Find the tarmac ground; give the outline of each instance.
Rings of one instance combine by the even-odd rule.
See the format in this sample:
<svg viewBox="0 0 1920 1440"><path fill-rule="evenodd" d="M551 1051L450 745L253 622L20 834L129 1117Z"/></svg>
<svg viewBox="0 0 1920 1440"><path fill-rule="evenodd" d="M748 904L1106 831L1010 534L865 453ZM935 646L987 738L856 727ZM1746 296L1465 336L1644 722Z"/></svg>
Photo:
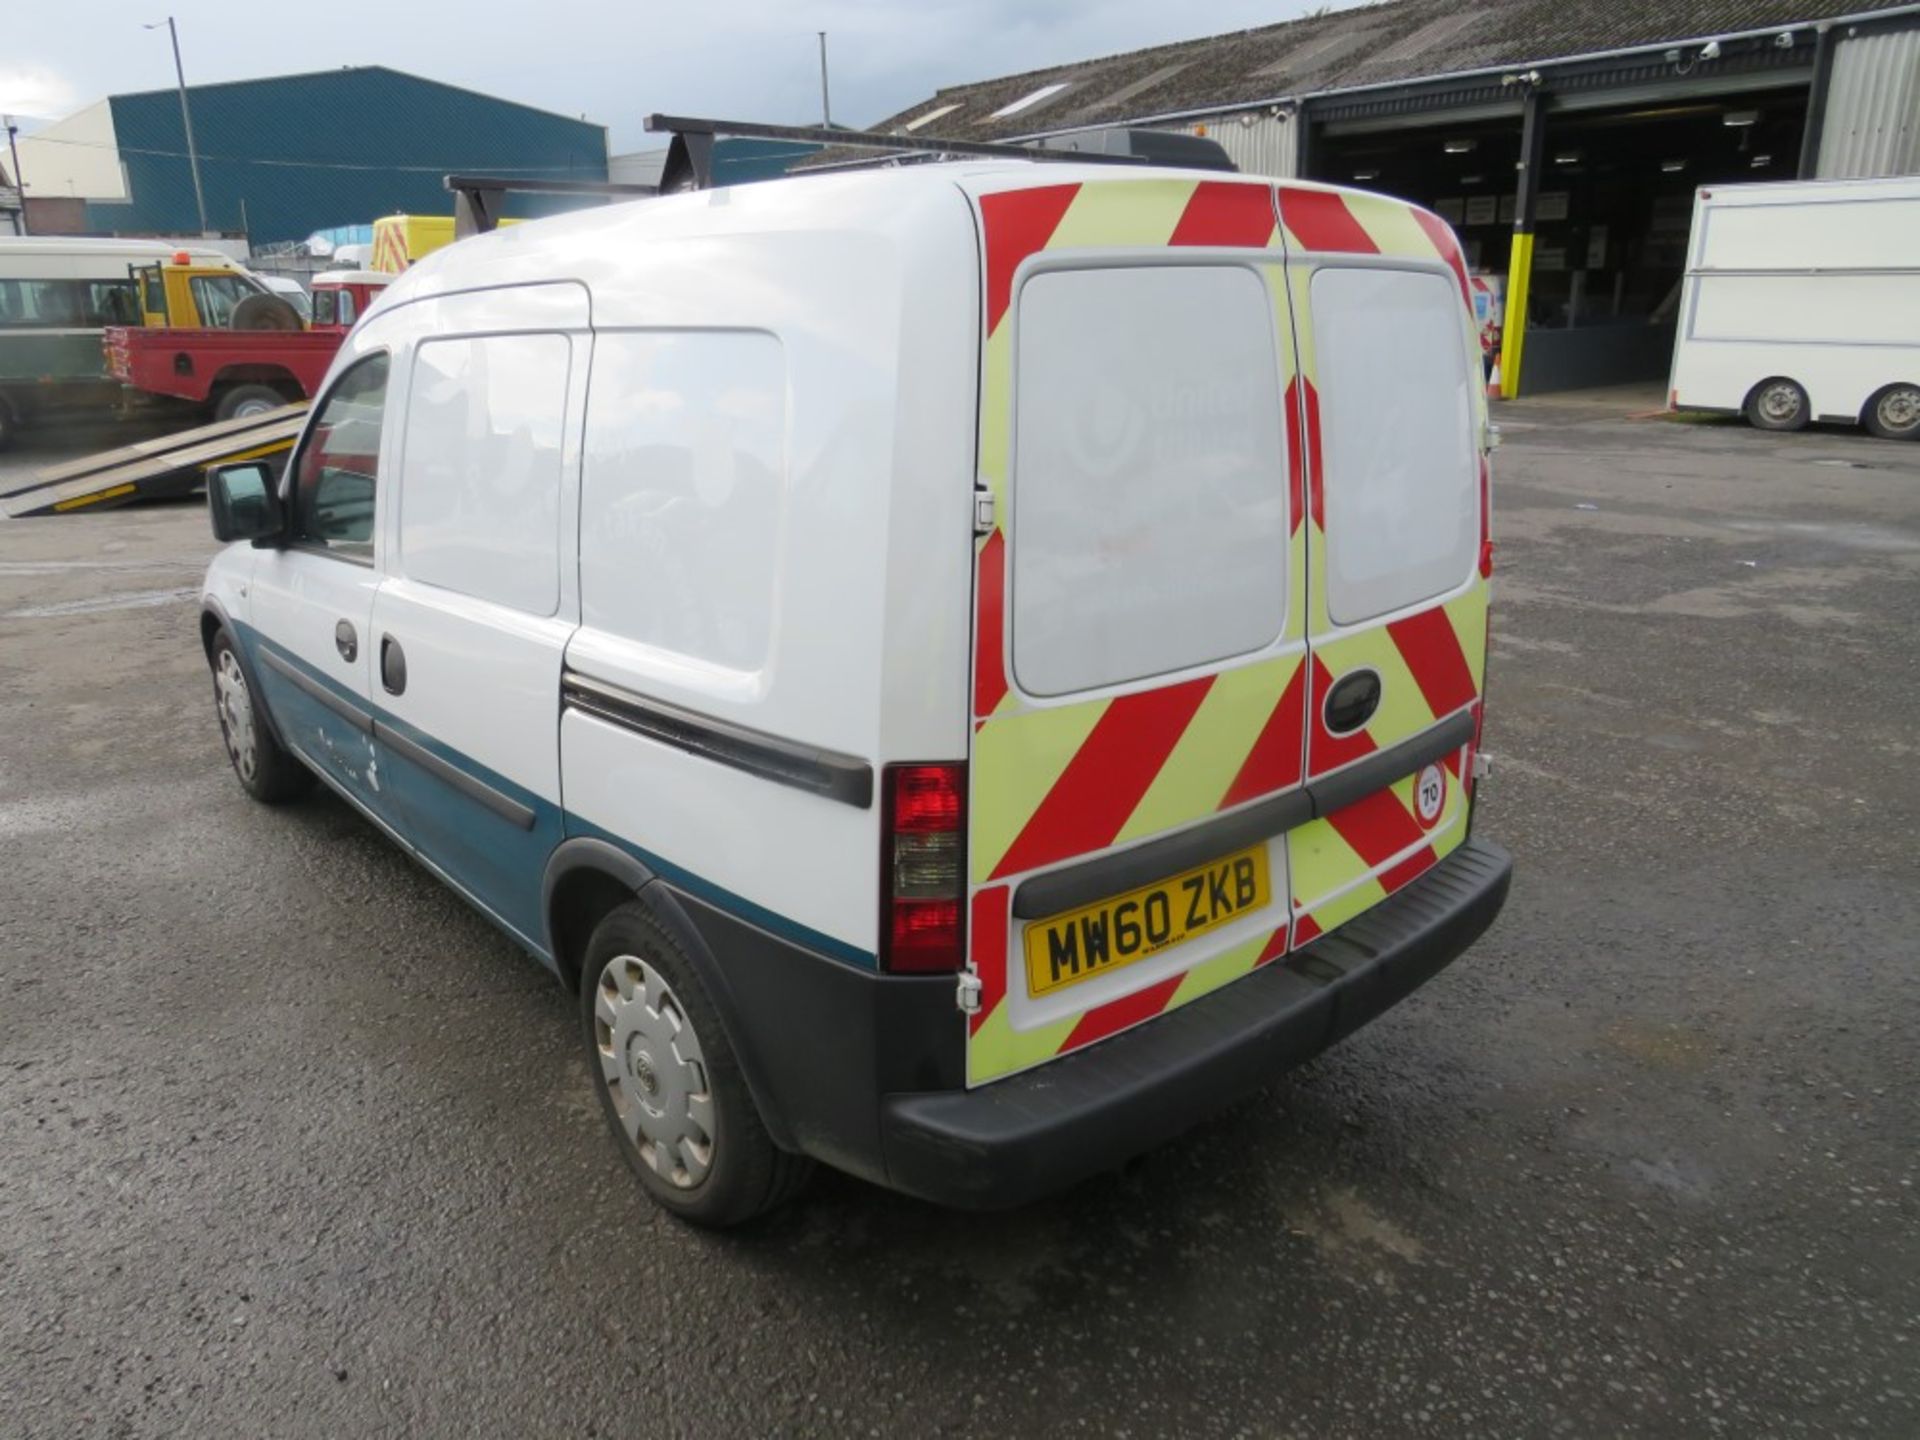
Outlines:
<svg viewBox="0 0 1920 1440"><path fill-rule="evenodd" d="M730 1237L692 1231L651 1208L602 1131L567 998L544 971L325 793L283 810L251 804L226 769L195 629L197 579L214 546L193 503L0 524L0 1435L837 1435L1920 1435L1920 944L1920 449L1840 430L1769 436L1739 425L1630 418L1653 397L1616 393L1502 405L1496 488L1498 563L1481 832L1515 852L1513 899L1490 935L1429 986L1325 1056L1126 1169L1009 1216L954 1214L827 1174L793 1207ZM0 471L57 457L46 444L0 462Z"/></svg>

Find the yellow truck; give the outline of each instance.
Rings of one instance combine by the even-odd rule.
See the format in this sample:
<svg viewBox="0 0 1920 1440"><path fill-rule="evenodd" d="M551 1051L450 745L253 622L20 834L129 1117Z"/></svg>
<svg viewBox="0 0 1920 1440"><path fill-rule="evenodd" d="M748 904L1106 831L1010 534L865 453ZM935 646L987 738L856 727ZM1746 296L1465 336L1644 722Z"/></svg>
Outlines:
<svg viewBox="0 0 1920 1440"><path fill-rule="evenodd" d="M402 274L413 262L453 241L455 237L455 222L453 216L394 214L379 218L374 223L370 269L391 274ZM498 222L503 226L520 223L512 218Z"/></svg>

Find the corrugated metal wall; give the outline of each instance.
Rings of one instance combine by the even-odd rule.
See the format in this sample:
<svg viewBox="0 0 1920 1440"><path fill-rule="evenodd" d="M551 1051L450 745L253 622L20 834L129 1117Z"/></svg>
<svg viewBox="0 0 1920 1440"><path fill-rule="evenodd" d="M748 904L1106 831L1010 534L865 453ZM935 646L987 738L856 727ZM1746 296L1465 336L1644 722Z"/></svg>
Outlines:
<svg viewBox="0 0 1920 1440"><path fill-rule="evenodd" d="M1861 178L1920 173L1920 28L1858 36L1841 40L1836 47L1817 169L1820 178Z"/></svg>
<svg viewBox="0 0 1920 1440"><path fill-rule="evenodd" d="M246 227L257 244L299 240L318 229L363 222L394 211L449 215L453 203L441 180L448 173L605 180L607 155L604 127L375 66L192 87L189 92L210 228L235 231ZM199 228L177 92L172 89L111 98L114 131L129 181L130 202L89 205L89 224L106 232L190 234ZM575 203L560 197L510 196L508 215L547 214Z"/></svg>
<svg viewBox="0 0 1920 1440"><path fill-rule="evenodd" d="M1189 134L1203 133L1218 142L1243 173L1291 179L1296 173L1297 148L1294 118L1290 113L1275 117L1264 109L1210 118L1206 121L1163 127Z"/></svg>

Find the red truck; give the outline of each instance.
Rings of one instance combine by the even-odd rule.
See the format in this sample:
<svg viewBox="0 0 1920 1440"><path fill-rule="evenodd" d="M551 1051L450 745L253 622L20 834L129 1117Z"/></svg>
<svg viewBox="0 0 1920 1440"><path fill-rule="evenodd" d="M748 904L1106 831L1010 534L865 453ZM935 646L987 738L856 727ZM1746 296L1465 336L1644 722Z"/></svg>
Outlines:
<svg viewBox="0 0 1920 1440"><path fill-rule="evenodd" d="M200 319L192 292L148 317L145 325L107 327L103 340L108 372L124 384L146 393L176 398L209 408L217 421L257 414L314 395L351 323L391 277L354 274L323 275L315 280L316 300L326 291L325 321L307 329L292 307L263 290L215 313L228 316L229 329L190 323ZM170 323L175 316L191 319L185 326ZM160 275L161 283L175 280L173 275Z"/></svg>

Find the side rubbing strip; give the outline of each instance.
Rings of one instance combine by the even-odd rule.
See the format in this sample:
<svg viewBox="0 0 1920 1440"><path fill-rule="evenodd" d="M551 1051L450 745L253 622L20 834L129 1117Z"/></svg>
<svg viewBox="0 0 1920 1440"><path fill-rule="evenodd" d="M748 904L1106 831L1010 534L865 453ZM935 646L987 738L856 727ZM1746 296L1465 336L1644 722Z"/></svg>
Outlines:
<svg viewBox="0 0 1920 1440"><path fill-rule="evenodd" d="M1190 869L1291 829L1313 818L1312 804L1305 791L1297 789L1193 828L1122 852L1032 878L1017 887L1011 904L1014 917L1025 920L1044 918Z"/></svg>
<svg viewBox="0 0 1920 1440"><path fill-rule="evenodd" d="M375 737L399 756L426 771L439 780L464 794L502 819L522 830L531 830L535 822L535 811L491 785L440 757L382 721L375 720L374 728Z"/></svg>
<svg viewBox="0 0 1920 1440"><path fill-rule="evenodd" d="M315 701L344 719L363 733L373 734L374 720L371 712L350 702L308 675L275 652L263 647L260 653L261 662Z"/></svg>
<svg viewBox="0 0 1920 1440"><path fill-rule="evenodd" d="M799 744L692 712L568 671L562 676L562 704L657 741L768 780L798 788L863 810L872 805L874 783L872 766L862 759Z"/></svg>
<svg viewBox="0 0 1920 1440"><path fill-rule="evenodd" d="M1472 709L1465 709L1408 741L1372 755L1307 786L1317 815L1326 816L1456 752L1473 739L1474 727Z"/></svg>

